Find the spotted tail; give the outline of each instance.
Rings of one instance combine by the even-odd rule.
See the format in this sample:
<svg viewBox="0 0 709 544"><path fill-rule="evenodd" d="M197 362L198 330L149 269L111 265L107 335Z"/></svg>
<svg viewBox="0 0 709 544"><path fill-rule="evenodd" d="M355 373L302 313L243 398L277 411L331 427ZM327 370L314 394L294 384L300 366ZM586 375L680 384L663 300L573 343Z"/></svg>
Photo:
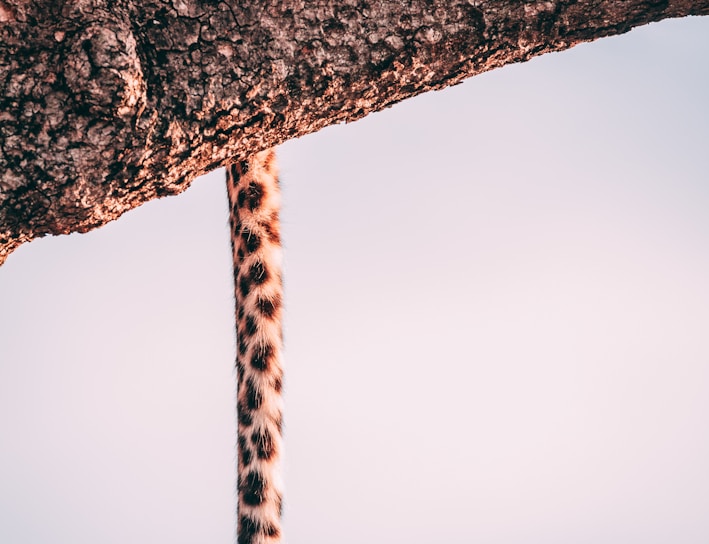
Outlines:
<svg viewBox="0 0 709 544"><path fill-rule="evenodd" d="M230 165L227 169L227 187L229 199L235 286L237 338L237 357L238 466L237 471L238 505L237 544L274 544L281 541L282 487L279 468L282 445L282 335L281 322L283 293L282 288L279 211L280 195L275 153L272 149L258 153L249 159Z"/></svg>

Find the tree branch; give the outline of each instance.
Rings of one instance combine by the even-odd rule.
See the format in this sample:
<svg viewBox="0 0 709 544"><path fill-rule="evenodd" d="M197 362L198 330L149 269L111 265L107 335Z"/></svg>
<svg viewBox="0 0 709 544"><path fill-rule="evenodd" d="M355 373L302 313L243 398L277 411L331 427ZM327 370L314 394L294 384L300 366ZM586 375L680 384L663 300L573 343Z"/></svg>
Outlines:
<svg viewBox="0 0 709 544"><path fill-rule="evenodd" d="M709 0L568 0L546 1L493 0L269 0L247 4L233 0L15 0L0 0L0 265L19 244L44 235L88 231L153 198L183 191L195 177L235 160L334 123L353 120L424 91L442 88L484 71L605 36L623 33L638 25L667 18L709 13Z"/></svg>

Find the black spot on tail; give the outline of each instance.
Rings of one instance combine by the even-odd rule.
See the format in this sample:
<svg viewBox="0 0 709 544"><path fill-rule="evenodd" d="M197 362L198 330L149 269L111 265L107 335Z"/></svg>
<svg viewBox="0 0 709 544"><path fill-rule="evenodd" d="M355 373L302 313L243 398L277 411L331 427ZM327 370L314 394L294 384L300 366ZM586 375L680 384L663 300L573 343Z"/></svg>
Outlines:
<svg viewBox="0 0 709 544"><path fill-rule="evenodd" d="M279 528L267 523L264 527L264 532L267 536L274 537L278 537L280 534Z"/></svg>
<svg viewBox="0 0 709 544"><path fill-rule="evenodd" d="M248 446L247 439L243 436L239 436L238 443L239 458L241 459L243 465L247 466L250 464L253 457L253 454L251 450Z"/></svg>
<svg viewBox="0 0 709 544"><path fill-rule="evenodd" d="M268 369L273 355L273 347L269 344L257 346L253 351L251 359L251 365L255 370L264 371Z"/></svg>
<svg viewBox="0 0 709 544"><path fill-rule="evenodd" d="M237 544L253 544L256 540L257 536L265 535L271 537L276 537L280 536L280 530L276 527L268 523L262 524L246 516L242 515L239 519L238 536Z"/></svg>
<svg viewBox="0 0 709 544"><path fill-rule="evenodd" d="M275 244L280 245L280 230L278 224L278 214L274 212L271 216L269 221L261 224L261 225L270 241Z"/></svg>
<svg viewBox="0 0 709 544"><path fill-rule="evenodd" d="M251 377L247 380L246 387L247 387L246 396L247 407L251 410L255 410L261 407L263 401L263 397L262 393L258 390L254 381Z"/></svg>
<svg viewBox="0 0 709 544"><path fill-rule="evenodd" d="M265 460L269 460L276 454L276 444L274 439L269 430L267 428L254 432L251 437L251 440L256 450L256 453L259 459Z"/></svg>
<svg viewBox="0 0 709 544"><path fill-rule="evenodd" d="M247 349L247 345L246 340L242 334L237 334L237 344L238 354L242 356L246 355Z"/></svg>
<svg viewBox="0 0 709 544"><path fill-rule="evenodd" d="M246 229L241 232L241 236L246 249L250 254L258 250L261 245L261 239L258 234L254 233L247 229Z"/></svg>
<svg viewBox="0 0 709 544"><path fill-rule="evenodd" d="M249 275L243 275L239 280L239 291L242 298L246 298L250 292L252 280Z"/></svg>
<svg viewBox="0 0 709 544"><path fill-rule="evenodd" d="M254 284L259 285L263 283L268 280L269 275L267 270L264 266L262 262L258 261L252 265L249 271L249 277Z"/></svg>
<svg viewBox="0 0 709 544"><path fill-rule="evenodd" d="M274 297L270 299L265 297L260 296L257 298L256 305L257 307L262 314L267 317L272 317L280 307L281 303L281 300L279 296Z"/></svg>
<svg viewBox="0 0 709 544"><path fill-rule="evenodd" d="M252 181L246 189L246 196L247 204L249 208L252 212L261 206L264 194L263 186L260 184Z"/></svg>
<svg viewBox="0 0 709 544"><path fill-rule="evenodd" d="M238 164L232 164L228 166L227 176L235 187L240 177L240 169Z"/></svg>
<svg viewBox="0 0 709 544"><path fill-rule="evenodd" d="M241 492L244 503L251 506L257 506L263 503L265 496L265 481L262 475L256 471L250 471L242 482Z"/></svg>
<svg viewBox="0 0 709 544"><path fill-rule="evenodd" d="M239 520L238 535L237 540L238 544L251 544L253 543L258 532L258 524L253 520L245 516L240 516Z"/></svg>
<svg viewBox="0 0 709 544"><path fill-rule="evenodd" d="M244 402L240 400L237 406L237 411L239 424L245 427L250 427L253 423L253 419L251 413L252 410L249 409Z"/></svg>
<svg viewBox="0 0 709 544"><path fill-rule="evenodd" d="M249 337L251 337L256 334L257 330L257 324L255 318L251 315L247 315L245 324L244 331Z"/></svg>

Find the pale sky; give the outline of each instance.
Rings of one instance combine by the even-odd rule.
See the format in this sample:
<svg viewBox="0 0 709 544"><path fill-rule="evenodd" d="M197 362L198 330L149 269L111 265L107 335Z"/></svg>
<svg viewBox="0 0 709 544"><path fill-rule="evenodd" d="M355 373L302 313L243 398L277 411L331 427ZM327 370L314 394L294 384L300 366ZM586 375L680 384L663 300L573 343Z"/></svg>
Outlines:
<svg viewBox="0 0 709 544"><path fill-rule="evenodd" d="M709 529L709 17L662 23L479 76L457 87L415 98L351 125L332 127L281 147L286 288L286 542L293 544L707 544ZM185 194L153 202L92 233L40 240L18 250L0 270L0 544L212 544L234 542L235 437L233 304L223 171L201 178Z"/></svg>

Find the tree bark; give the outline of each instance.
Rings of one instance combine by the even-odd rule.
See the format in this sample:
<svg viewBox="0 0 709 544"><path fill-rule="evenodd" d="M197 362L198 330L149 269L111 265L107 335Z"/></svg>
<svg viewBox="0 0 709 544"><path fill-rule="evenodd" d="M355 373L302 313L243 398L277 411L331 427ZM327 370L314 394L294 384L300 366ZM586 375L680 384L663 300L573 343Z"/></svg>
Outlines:
<svg viewBox="0 0 709 544"><path fill-rule="evenodd" d="M623 33L638 25L667 18L709 13L709 0L566 0L544 1L494 0L271 0L248 2L225 0L0 0L0 264L22 243L40 236L90 230L153 198L181 192L199 175L277 144L334 123L351 121L421 92L451 85L478 73L605 36Z"/></svg>

